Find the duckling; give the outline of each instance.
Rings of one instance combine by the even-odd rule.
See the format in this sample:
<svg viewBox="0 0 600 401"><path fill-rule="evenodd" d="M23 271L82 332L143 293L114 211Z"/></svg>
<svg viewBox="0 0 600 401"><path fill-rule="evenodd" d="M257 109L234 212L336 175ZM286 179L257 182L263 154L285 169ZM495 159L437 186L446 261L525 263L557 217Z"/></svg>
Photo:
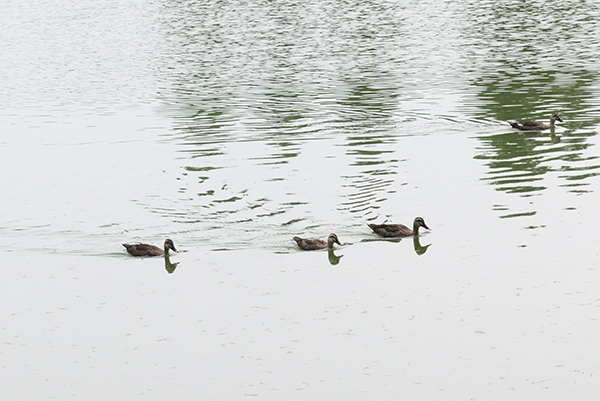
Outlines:
<svg viewBox="0 0 600 401"><path fill-rule="evenodd" d="M336 234L332 233L327 237L327 242L322 240L316 239L305 239L297 237L298 236L293 237L299 247L303 250L316 250L328 248L333 250L333 244L335 243L341 246L342 245L339 240Z"/></svg>
<svg viewBox="0 0 600 401"><path fill-rule="evenodd" d="M179 252L175 247L174 242L170 239L166 239L164 243L164 250L156 246L148 244L121 244L126 248L127 252L134 256L154 256L169 255L169 248L175 252Z"/></svg>
<svg viewBox="0 0 600 401"><path fill-rule="evenodd" d="M383 224L379 225L375 224L368 224L369 227L377 234L383 237L389 238L394 237L407 237L419 235L418 234L419 227L423 227L428 230L431 230L426 224L422 217L415 217L413 224L413 228L412 230L406 226L401 224Z"/></svg>
<svg viewBox="0 0 600 401"><path fill-rule="evenodd" d="M508 122L512 127L521 130L544 130L556 127L555 126L555 121L564 122L558 114L554 113L550 115L550 124L548 125L542 122L538 121Z"/></svg>

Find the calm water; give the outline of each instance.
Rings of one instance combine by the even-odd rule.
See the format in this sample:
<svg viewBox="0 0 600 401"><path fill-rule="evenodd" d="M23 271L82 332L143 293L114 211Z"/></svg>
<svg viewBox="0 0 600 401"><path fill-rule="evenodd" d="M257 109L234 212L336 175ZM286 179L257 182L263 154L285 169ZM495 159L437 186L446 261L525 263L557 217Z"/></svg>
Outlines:
<svg viewBox="0 0 600 401"><path fill-rule="evenodd" d="M600 390L596 375L600 355L598 225L600 94L600 7L593 2L368 2L357 5L345 2L133 1L104 1L72 3L8 2L0 15L0 161L0 250L6 266L0 286L0 394L7 399L218 399L533 399L592 399ZM397 222L409 225L420 214L432 229L414 240L384 241L370 233L367 222ZM183 252L170 258L138 259L126 255L120 243L142 241L159 245L169 236ZM291 236L324 238L334 231L345 245L332 252L299 252ZM547 120L554 111L566 120L552 131L524 133L513 130L506 122L525 119Z"/></svg>

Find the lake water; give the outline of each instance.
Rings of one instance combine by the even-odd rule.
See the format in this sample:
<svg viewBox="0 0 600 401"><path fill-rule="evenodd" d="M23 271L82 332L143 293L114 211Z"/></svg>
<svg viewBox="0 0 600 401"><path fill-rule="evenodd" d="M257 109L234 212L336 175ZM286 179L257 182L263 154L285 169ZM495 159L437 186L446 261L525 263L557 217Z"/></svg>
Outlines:
<svg viewBox="0 0 600 401"><path fill-rule="evenodd" d="M2 5L0 47L0 250L5 266L0 284L0 393L1 399L191 399L436 400L595 399L599 391L600 326L598 208L600 161L600 8L595 2L511 1L336 2L146 1L86 0L79 2L7 2ZM371 233L367 223L410 223L421 215L431 229L413 239L383 240ZM168 258L131 258L120 244L141 241L160 245L170 237L182 252ZM344 245L332 251L300 252L291 237L325 238L334 231ZM525 133L512 129L506 122L525 119L547 120L554 111L566 121L550 131Z"/></svg>

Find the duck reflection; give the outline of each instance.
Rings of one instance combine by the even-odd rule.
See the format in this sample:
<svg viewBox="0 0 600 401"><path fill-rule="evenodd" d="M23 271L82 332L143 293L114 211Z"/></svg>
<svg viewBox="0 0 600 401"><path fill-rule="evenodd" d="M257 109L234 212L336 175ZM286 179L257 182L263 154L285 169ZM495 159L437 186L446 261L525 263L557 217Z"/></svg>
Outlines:
<svg viewBox="0 0 600 401"><path fill-rule="evenodd" d="M424 254L431 245L432 244L428 244L424 246L420 244L420 236L414 236L412 237L414 249L419 256ZM389 238L379 239L381 238L373 239L364 239L363 242L378 241L382 241L395 243L399 243L405 240L409 240L406 238L401 238L397 237L395 238Z"/></svg>
<svg viewBox="0 0 600 401"><path fill-rule="evenodd" d="M419 240L419 236L413 236L413 244L415 252L420 256L424 254L427 250L430 245L431 247L431 244L430 244L423 246L421 245Z"/></svg>
<svg viewBox="0 0 600 401"><path fill-rule="evenodd" d="M530 137L528 138L537 137L544 137L548 136L548 130L547 132L537 131L523 131L519 133L519 134L525 137ZM549 131L550 142L554 144L558 144L561 140L559 135L557 137L555 128L551 128Z"/></svg>
<svg viewBox="0 0 600 401"><path fill-rule="evenodd" d="M172 263L170 260L170 258L169 254L165 254L164 257L165 264L165 268L169 274L172 274L175 270L176 268L179 264L179 262Z"/></svg>
<svg viewBox="0 0 600 401"><path fill-rule="evenodd" d="M329 262L331 265L335 265L339 264L340 260L343 256L344 255L339 255L339 256L335 254L334 249L330 248L328 250L328 258Z"/></svg>

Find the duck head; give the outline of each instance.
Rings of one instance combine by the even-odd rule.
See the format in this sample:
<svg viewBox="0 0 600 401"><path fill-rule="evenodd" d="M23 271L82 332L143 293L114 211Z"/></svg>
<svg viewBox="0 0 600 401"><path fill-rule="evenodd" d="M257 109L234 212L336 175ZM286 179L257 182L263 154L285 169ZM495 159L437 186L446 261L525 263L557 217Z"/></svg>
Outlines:
<svg viewBox="0 0 600 401"><path fill-rule="evenodd" d="M342 245L339 240L336 234L332 233L329 236L327 241L328 243L329 248L332 248L334 243L335 243L341 246Z"/></svg>
<svg viewBox="0 0 600 401"><path fill-rule="evenodd" d="M165 254L167 254L169 249L173 250L175 252L179 252L176 248L172 240L170 239L166 239L164 244L164 248Z"/></svg>

